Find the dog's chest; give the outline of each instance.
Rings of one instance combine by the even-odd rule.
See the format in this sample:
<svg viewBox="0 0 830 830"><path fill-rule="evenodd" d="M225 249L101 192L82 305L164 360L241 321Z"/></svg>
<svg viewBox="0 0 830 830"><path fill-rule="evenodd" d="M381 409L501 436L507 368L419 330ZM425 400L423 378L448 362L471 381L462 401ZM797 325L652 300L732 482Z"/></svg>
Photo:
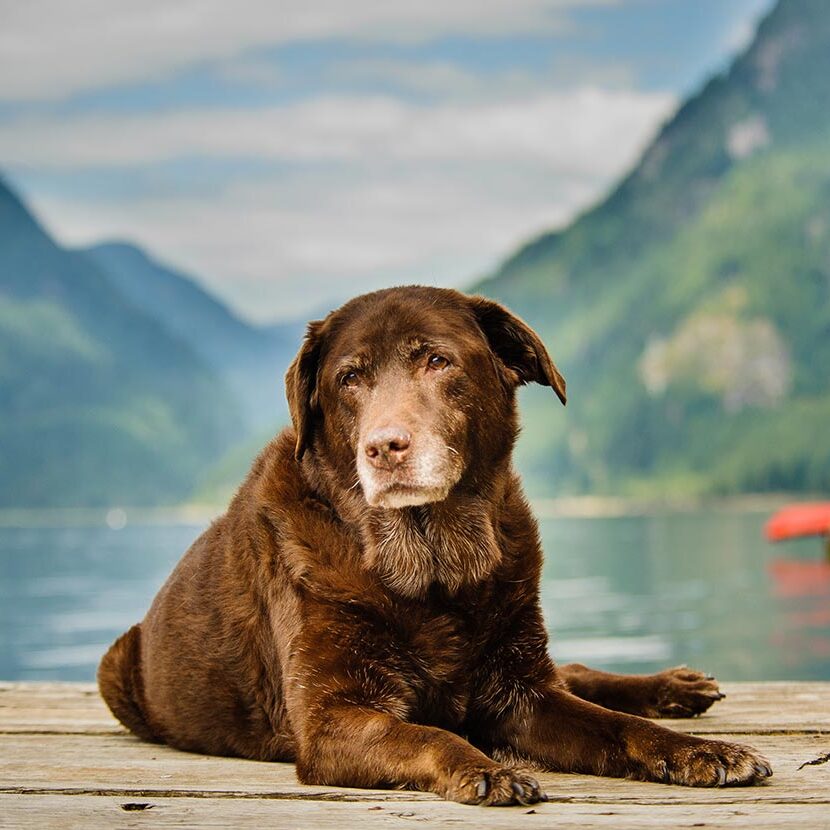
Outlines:
<svg viewBox="0 0 830 830"><path fill-rule="evenodd" d="M415 700L414 720L446 728L457 728L465 719L472 691L476 648L469 622L459 615L448 613L435 613L411 614L399 628L398 646L400 658L406 666L409 684Z"/></svg>

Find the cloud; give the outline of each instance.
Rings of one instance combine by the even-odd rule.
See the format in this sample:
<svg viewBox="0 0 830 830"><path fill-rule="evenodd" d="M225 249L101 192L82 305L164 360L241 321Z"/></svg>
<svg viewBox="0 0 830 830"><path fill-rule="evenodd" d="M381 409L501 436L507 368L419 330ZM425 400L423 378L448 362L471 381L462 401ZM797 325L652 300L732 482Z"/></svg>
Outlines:
<svg viewBox="0 0 830 830"><path fill-rule="evenodd" d="M588 61L565 55L552 55L546 68L532 70L518 66L497 71L474 71L454 61L446 60L423 60L399 58L351 58L332 62L324 79L341 85L347 83L362 85L382 84L404 92L425 94L436 100L452 101L465 100L506 100L512 97L526 97L532 94L538 95L556 90L570 90L577 86L589 86L607 89L629 89L635 86L635 73L632 65L611 61Z"/></svg>
<svg viewBox="0 0 830 830"><path fill-rule="evenodd" d="M576 10L589 5L618 5L622 0L362 0L350 4L339 0L222 0L74 0L0 0L0 101L24 103L4 107L0 125L0 159L59 239L80 244L114 236L136 239L158 255L191 270L244 313L257 320L313 312L321 300L397 282L461 284L485 272L529 235L561 224L596 200L636 159L654 130L676 105L673 95L635 90L638 62L616 63L601 49L553 39L575 30ZM502 49L492 62L490 36L500 39ZM72 97L102 88L112 92L86 98Z"/></svg>
<svg viewBox="0 0 830 830"><path fill-rule="evenodd" d="M343 3L339 0L221 3L216 0L143 1L1 2L4 25L0 33L0 98L18 100L70 99L58 108L20 108L18 116L0 121L0 156L52 230L68 244L85 244L110 236L136 239L158 255L191 270L245 314L257 320L306 313L327 296L341 297L385 284L414 280L459 285L481 274L528 235L563 223L597 198L634 161L655 128L676 104L671 94L633 91L623 68L592 64L565 71L553 55L548 72L512 67L489 70L436 59L416 60L394 45L453 35L502 37L568 31L571 11L586 0L479 0ZM385 57L332 58L302 98L269 106L194 106L137 112L112 107L79 114L70 97L86 90L165 78L182 69L201 71L244 88L281 88L292 80L262 49L278 44L322 39L383 43ZM378 88L417 95L366 92ZM326 71L343 83L326 85Z"/></svg>
<svg viewBox="0 0 830 830"><path fill-rule="evenodd" d="M594 197L597 190L578 177L543 180L532 163L492 174L478 165L440 169L426 163L403 169L323 172L287 181L276 175L217 190L212 198L197 198L187 195L86 202L51 197L34 199L34 206L65 242L83 244L108 237L128 237L139 241L161 257L191 270L247 317L262 320L311 313L325 298L346 296L386 285L413 281L458 286L482 274L517 241L531 232L565 221L573 209Z"/></svg>
<svg viewBox="0 0 830 830"><path fill-rule="evenodd" d="M91 242L110 235L137 239L158 254L193 270L249 317L263 319L309 312L328 296L343 296L387 284L412 280L458 285L484 273L516 244L533 233L562 223L601 195L610 180L622 174L675 103L670 95L584 88L512 100L426 107L380 96L320 99L258 110L189 111L149 117L101 116L0 126L0 155L14 159L16 169L74 170L84 165L110 179L122 175L147 187L128 198L91 193L89 199L33 191L35 206L62 239L76 243ZM165 175L198 157L224 160L232 168L225 179L164 186ZM240 173L233 165L240 158L254 161L255 172Z"/></svg>
<svg viewBox="0 0 830 830"><path fill-rule="evenodd" d="M214 76L222 81L240 85L265 88L278 88L283 81L283 74L275 62L259 58L242 57L219 63L214 70Z"/></svg>
<svg viewBox="0 0 830 830"><path fill-rule="evenodd" d="M419 0L369 0L355 4L336 0L280 0L237 0L231 4L222 0L77 0L71 3L60 0L0 0L0 101L58 100L87 90L162 79L190 65L226 60L265 47L295 42L332 39L394 43L423 41L444 36L505 36L562 32L570 26L568 11L576 6L613 4L617 0L452 0Z"/></svg>
<svg viewBox="0 0 830 830"><path fill-rule="evenodd" d="M350 162L370 163L427 161L509 163L517 159L532 160L546 167L602 176L618 171L623 160L630 160L630 146L637 146L674 104L673 95L583 88L514 100L424 106L385 96L316 98L285 106L251 109L205 109L142 115L97 115L68 118L28 118L0 125L0 154L11 167L47 170L94 169L158 164L179 159L250 159L291 163Z"/></svg>

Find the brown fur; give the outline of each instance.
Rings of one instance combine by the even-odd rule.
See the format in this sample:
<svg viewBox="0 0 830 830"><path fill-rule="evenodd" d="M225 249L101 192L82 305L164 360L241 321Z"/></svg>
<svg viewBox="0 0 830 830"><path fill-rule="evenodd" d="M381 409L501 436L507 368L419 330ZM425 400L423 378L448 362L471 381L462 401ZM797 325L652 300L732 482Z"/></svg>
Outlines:
<svg viewBox="0 0 830 830"><path fill-rule="evenodd" d="M548 652L538 593L542 557L537 528L509 459L517 431L515 387L531 381L551 386L564 403L565 384L535 332L495 303L446 290L412 287L365 294L311 326L285 381L295 429L282 432L263 451L224 515L194 543L163 587L144 620L116 642L101 662L98 685L111 710L137 735L189 751L295 762L302 782L331 785L416 787L465 803L498 804L534 802L544 797L529 768L590 773L694 785L755 783L771 774L768 762L746 747L677 734L637 716L698 714L720 696L713 680L682 668L640 678L611 675L577 666L555 667ZM390 509L389 498L426 501Z"/></svg>

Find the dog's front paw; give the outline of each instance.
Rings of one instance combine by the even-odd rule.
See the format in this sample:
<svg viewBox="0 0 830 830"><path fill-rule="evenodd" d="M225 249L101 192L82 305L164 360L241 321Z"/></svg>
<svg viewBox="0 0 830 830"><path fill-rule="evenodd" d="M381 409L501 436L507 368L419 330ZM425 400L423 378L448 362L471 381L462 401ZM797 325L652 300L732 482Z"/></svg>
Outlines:
<svg viewBox="0 0 830 830"><path fill-rule="evenodd" d="M491 806L527 805L548 800L535 777L525 770L497 767L492 768L474 767L465 770L452 776L451 783L445 794L446 799L468 804Z"/></svg>
<svg viewBox="0 0 830 830"><path fill-rule="evenodd" d="M724 698L714 677L688 668L684 666L678 666L658 673L652 676L654 687L652 702L644 713L648 717L664 717L679 718L696 716L704 712L715 702Z"/></svg>
<svg viewBox="0 0 830 830"><path fill-rule="evenodd" d="M773 775L769 761L750 747L718 741L693 739L693 741L677 747L664 758L656 761L651 768L653 780L688 786L732 786L756 784Z"/></svg>

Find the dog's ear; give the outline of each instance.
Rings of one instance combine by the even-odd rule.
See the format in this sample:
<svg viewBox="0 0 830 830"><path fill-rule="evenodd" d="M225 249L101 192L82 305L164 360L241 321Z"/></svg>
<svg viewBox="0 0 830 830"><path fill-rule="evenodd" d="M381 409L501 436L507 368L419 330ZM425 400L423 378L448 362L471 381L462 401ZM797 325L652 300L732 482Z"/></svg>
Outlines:
<svg viewBox="0 0 830 830"><path fill-rule="evenodd" d="M529 325L497 303L482 297L474 296L468 298L473 312L480 327L497 357L515 374L519 385L533 382L552 387L563 404L566 404L566 384L565 380L551 359L542 341Z"/></svg>
<svg viewBox="0 0 830 830"><path fill-rule="evenodd" d="M295 457L299 462L312 440L314 414L318 404L317 386L317 377L322 341L323 320L309 322L303 343L298 353L286 372L285 382L289 411L297 438Z"/></svg>

